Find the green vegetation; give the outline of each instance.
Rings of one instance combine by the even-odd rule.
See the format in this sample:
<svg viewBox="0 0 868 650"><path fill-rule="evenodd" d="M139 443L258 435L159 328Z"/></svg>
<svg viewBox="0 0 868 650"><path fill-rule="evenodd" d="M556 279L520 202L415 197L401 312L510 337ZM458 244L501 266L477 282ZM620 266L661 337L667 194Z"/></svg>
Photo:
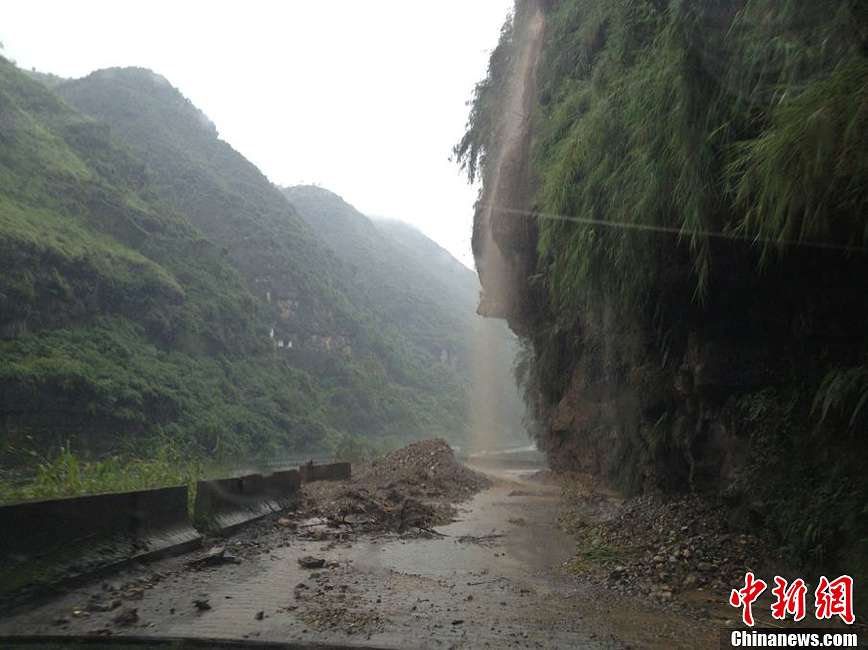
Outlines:
<svg viewBox="0 0 868 650"><path fill-rule="evenodd" d="M153 173L114 143L107 128L71 108L52 92L4 61L0 62L0 97L4 118L0 156L0 247L5 263L0 273L0 383L4 394L2 464L8 467L32 464L31 451L40 455L70 439L86 460L126 449L153 458L167 436L193 457L280 454L328 448L336 435L325 422L320 398L305 372L290 369L276 357L261 315L263 309L219 251L185 217L171 210L157 195L150 180Z"/></svg>
<svg viewBox="0 0 868 650"><path fill-rule="evenodd" d="M541 221L539 253L550 267L549 288L557 313L572 314L591 291L613 290L628 304L654 309L648 302L667 270L667 258L688 257L692 265L696 293L706 296L714 269L712 232L754 238L763 257L794 254L791 242L864 244L865 152L859 145L865 124L865 57L860 51L859 22L855 3L841 2L833 13L812 2L787 2L775 11L764 1L735 2L724 14L708 5L606 2L562 3L549 19L538 122L537 166L542 180L538 205L543 212L575 216L585 221ZM606 226L613 222L672 229L679 237Z"/></svg>
<svg viewBox="0 0 868 650"><path fill-rule="evenodd" d="M460 439L467 429L466 396L454 373L405 335L403 323L371 301L351 270L295 211L283 195L257 169L221 139L208 119L163 78L143 69L111 69L59 85L58 92L76 106L108 124L114 137L148 165L155 194L173 209L183 212L221 252L222 259L239 271L249 291L257 297L256 319L262 331L273 331L274 345L282 341L286 346L277 350L279 359L304 372L320 405L316 418L331 432L328 444L333 447L341 432L362 437L359 443L381 448L435 434Z"/></svg>
<svg viewBox="0 0 868 650"><path fill-rule="evenodd" d="M748 0L727 3L647 0L558 0L519 4L491 58L488 77L476 86L467 133L454 151L471 177L489 174L490 155L498 146L513 56L524 29L522 12L539 5L545 13L544 47L536 74L537 106L532 117L532 153L538 229L536 250L526 251L531 314L522 324L529 335L518 371L540 423L540 437L570 462L589 448L606 459L600 470L626 490L660 487L716 491L741 508L758 513L807 563L864 572L865 527L862 482L868 445L858 434L868 425L868 338L864 333L868 236L868 49L868 14L864 3ZM617 412L608 419L590 417L554 434L549 430L563 398L576 399L575 393Z"/></svg>
<svg viewBox="0 0 868 650"><path fill-rule="evenodd" d="M574 220L540 220L539 252L557 314L574 319L582 300L603 289L617 292L625 303L646 307L670 255L690 257L697 294L707 293L714 262L712 232L754 239L763 256L793 254L793 241L859 246L868 242L864 219L868 190L868 161L861 138L868 124L864 7L849 0L834 3L834 9L805 0L774 4L761 0L742 0L724 9L708 3L591 1L583 2L556 1L547 19L535 130L540 212L573 216ZM499 101L508 73L513 34L511 21L504 29L500 47L492 54L488 78L476 87L468 131L455 152L472 179L496 142ZM612 226L628 224L680 233L675 236Z"/></svg>
<svg viewBox="0 0 868 650"><path fill-rule="evenodd" d="M426 345L406 335L394 312L373 303L354 273L295 212L284 196L252 165L219 138L213 124L162 77L141 69L107 70L73 82L24 73L0 60L0 249L0 388L2 392L0 462L7 481L4 498L114 489L182 478L169 472L163 453L166 441L191 465L335 452L353 458L436 433L461 441L469 422L466 382L432 350L439 344L457 344L451 321L432 328L422 309L412 316L431 338ZM141 476L126 484L119 475ZM46 450L63 448L58 457Z"/></svg>
<svg viewBox="0 0 868 650"><path fill-rule="evenodd" d="M515 339L504 323L483 319L475 313L479 293L477 275L412 226L397 221L368 218L335 194L316 186L297 186L284 189L284 193L300 214L353 271L367 302L384 314L388 324L397 327L419 354L441 371L455 406L465 419L472 411L472 402L492 401L495 420L486 425L497 429L497 443L525 442L528 436L522 422L524 410L515 387L510 367L517 349ZM485 391L474 385L473 370L485 366ZM491 349L491 354L483 355L486 347Z"/></svg>
<svg viewBox="0 0 868 650"><path fill-rule="evenodd" d="M56 457L40 459L34 476L23 476L5 475L0 486L0 503L7 503L65 497L83 494L96 494L182 485L187 484L191 491L190 510L194 501L196 482L204 476L203 466L196 462L192 462L185 458L180 448L172 440L166 440L165 445L150 458L111 456L95 461L81 461L69 446L62 447Z"/></svg>

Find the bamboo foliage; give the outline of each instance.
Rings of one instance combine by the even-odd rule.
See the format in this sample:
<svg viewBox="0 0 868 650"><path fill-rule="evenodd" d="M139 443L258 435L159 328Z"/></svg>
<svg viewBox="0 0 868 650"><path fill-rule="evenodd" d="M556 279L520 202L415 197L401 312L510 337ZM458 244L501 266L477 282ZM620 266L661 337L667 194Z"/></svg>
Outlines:
<svg viewBox="0 0 868 650"><path fill-rule="evenodd" d="M865 205L868 200L866 134L868 103L868 59L865 47L868 24L864 3L848 0L834 2L747 0L732 2L665 0L564 0L555 4L547 19L534 153L540 185L538 203L539 211L577 220L540 220L539 255L556 313L576 315L584 298L602 288L616 291L626 306L648 307L646 298L670 259L688 257L697 297L703 298L713 277L712 237L731 235L758 251L759 264L788 253L794 242L825 245L863 245L866 241ZM485 163L483 152L495 146L498 87L504 84L512 39L509 25L492 57L488 77L476 87L467 133L455 152L472 178ZM608 226L607 222L662 228L659 234Z"/></svg>

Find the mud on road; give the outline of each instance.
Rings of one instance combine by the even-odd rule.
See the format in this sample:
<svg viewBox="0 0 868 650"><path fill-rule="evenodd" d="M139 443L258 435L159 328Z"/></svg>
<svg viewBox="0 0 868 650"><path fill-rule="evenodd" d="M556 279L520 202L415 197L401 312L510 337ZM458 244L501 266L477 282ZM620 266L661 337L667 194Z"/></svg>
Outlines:
<svg viewBox="0 0 868 650"><path fill-rule="evenodd" d="M542 482L530 471L485 469L489 486L452 510L447 524L374 529L337 523L326 516L311 517L308 510L259 521L230 538L210 540L210 560L203 553L167 559L94 582L37 607L0 619L0 635L25 634L92 635L212 638L380 647L680 648L717 647L717 627L707 621L661 609L568 571L575 550L575 539L557 530L561 488ZM345 520L363 522L362 514L343 510ZM338 484L324 488L342 494ZM359 485L342 487L357 492Z"/></svg>

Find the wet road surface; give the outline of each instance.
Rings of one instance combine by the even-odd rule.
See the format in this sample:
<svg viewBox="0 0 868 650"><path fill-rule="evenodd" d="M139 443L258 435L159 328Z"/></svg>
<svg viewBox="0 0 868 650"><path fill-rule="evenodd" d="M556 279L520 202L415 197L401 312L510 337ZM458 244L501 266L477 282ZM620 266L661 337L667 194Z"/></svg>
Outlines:
<svg viewBox="0 0 868 650"><path fill-rule="evenodd" d="M679 648L717 647L716 631L687 617L680 617L625 600L568 573L563 569L575 550L573 541L556 528L559 488L525 480L528 473L487 470L495 485L459 507L455 522L435 529L443 537L415 538L382 535L343 541L302 539L271 521L259 522L220 543L243 560L195 571L186 565L191 556L171 558L92 583L47 603L0 619L0 634L99 634L321 643L381 647ZM305 555L325 559L326 567L310 570L302 568L297 560ZM122 606L110 611L87 611L89 602L104 603L122 597ZM135 608L134 620L121 624L115 621L119 613ZM193 603L208 601L204 609Z"/></svg>

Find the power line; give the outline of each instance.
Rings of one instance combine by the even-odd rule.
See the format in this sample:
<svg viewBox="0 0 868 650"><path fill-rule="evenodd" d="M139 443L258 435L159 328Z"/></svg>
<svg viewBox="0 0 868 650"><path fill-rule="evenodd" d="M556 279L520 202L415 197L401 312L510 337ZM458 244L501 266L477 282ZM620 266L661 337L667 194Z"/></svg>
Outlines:
<svg viewBox="0 0 868 650"><path fill-rule="evenodd" d="M779 245L814 248L835 251L857 253L868 253L868 247L863 246L806 240L777 239L769 237L755 236L733 232L726 232L697 230L632 222L614 221L575 216L523 210L498 206L491 204L478 204L481 208L528 218L543 219L581 223L587 225L601 226L628 230L658 232L673 234L680 236L699 236L713 239L736 240L748 242L752 244L763 243Z"/></svg>

